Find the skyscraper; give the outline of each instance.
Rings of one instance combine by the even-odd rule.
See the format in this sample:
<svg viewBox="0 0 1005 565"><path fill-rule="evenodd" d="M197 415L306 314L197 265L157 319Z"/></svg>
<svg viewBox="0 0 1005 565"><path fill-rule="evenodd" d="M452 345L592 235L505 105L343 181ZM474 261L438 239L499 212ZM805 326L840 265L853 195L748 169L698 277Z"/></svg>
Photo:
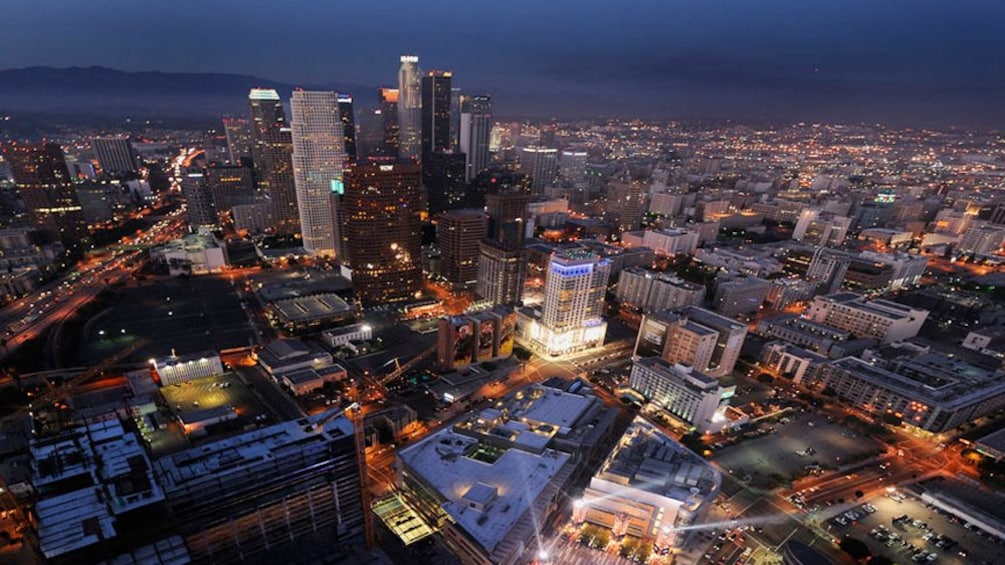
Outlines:
<svg viewBox="0 0 1005 565"><path fill-rule="evenodd" d="M530 194L519 190L509 189L485 194L487 212L489 219L489 239L512 246L520 247L524 244L526 224Z"/></svg>
<svg viewBox="0 0 1005 565"><path fill-rule="evenodd" d="M398 98L399 158L406 160L419 158L421 153L421 121L422 113L421 82L418 56L412 55L401 55L400 60L401 64L398 76Z"/></svg>
<svg viewBox="0 0 1005 565"><path fill-rule="evenodd" d="M383 118L383 134L385 155L394 157L398 156L400 135L399 124L399 112L398 108L399 94L399 90L391 88L380 88L379 93L380 112Z"/></svg>
<svg viewBox="0 0 1005 565"><path fill-rule="evenodd" d="M338 94L338 108L343 127L344 144L346 159L350 161L356 161L358 157L357 151L356 134L356 129L354 115L353 100L351 96L347 94Z"/></svg>
<svg viewBox="0 0 1005 565"><path fill-rule="evenodd" d="M100 166L105 174L114 175L135 172L138 168L138 160L128 136L112 136L91 139L91 145Z"/></svg>
<svg viewBox="0 0 1005 565"><path fill-rule="evenodd" d="M250 123L252 143L251 150L253 158L256 185L259 192L268 195L272 205L273 224L278 233L289 235L299 232L299 217L294 182L292 160L292 138L279 95L274 89L252 89L249 94Z"/></svg>
<svg viewBox="0 0 1005 565"><path fill-rule="evenodd" d="M480 210L450 210L438 216L437 241L441 256L441 274L456 288L467 288L474 285L478 276L479 242L486 236L487 224L487 216Z"/></svg>
<svg viewBox="0 0 1005 565"><path fill-rule="evenodd" d="M251 127L247 119L240 118L234 118L226 117L222 119L227 142L230 164L238 165L242 164L242 160L246 160L250 162L252 159L252 136Z"/></svg>
<svg viewBox="0 0 1005 565"><path fill-rule="evenodd" d="M194 168L186 172L181 183L182 193L185 199L188 223L193 228L213 228L218 224L216 211L204 171Z"/></svg>
<svg viewBox="0 0 1005 565"><path fill-rule="evenodd" d="M452 73L448 71L442 71L430 70L421 80L421 96L422 100L421 117L422 155L425 160L432 152L447 152L452 149L451 140L451 91Z"/></svg>
<svg viewBox="0 0 1005 565"><path fill-rule="evenodd" d="M460 97L459 150L466 155L466 181L470 182L479 173L488 168L489 158L489 144L492 125L492 119L491 98L486 95L465 95Z"/></svg>
<svg viewBox="0 0 1005 565"><path fill-rule="evenodd" d="M450 101L451 116L450 119L450 131L451 147L455 150L459 149L460 123L460 108L461 88L451 88Z"/></svg>
<svg viewBox="0 0 1005 565"><path fill-rule="evenodd" d="M479 243L479 252L477 274L476 293L493 304L514 305L521 301L525 275L525 265L524 252L521 248L491 240L484 240Z"/></svg>
<svg viewBox="0 0 1005 565"><path fill-rule="evenodd" d="M534 348L551 355L560 355L596 346L602 344L606 333L606 323L602 317L604 301L611 269L611 262L584 248L574 248L560 251L553 254L549 264L545 287L544 303L539 312L519 312L517 320L523 340Z"/></svg>
<svg viewBox="0 0 1005 565"><path fill-rule="evenodd" d="M343 168L345 163L344 128L339 114L338 93L331 91L313 91L295 90L291 98L294 180L304 249L313 254L341 256L341 236L339 232L338 197L343 191Z"/></svg>
<svg viewBox="0 0 1005 565"><path fill-rule="evenodd" d="M343 236L351 263L353 287L358 300L367 305L413 299L421 290L422 282L420 217L421 199L421 172L418 164L400 163L393 165L369 165L357 164L350 167L346 175L345 194L342 200L344 220Z"/></svg>
<svg viewBox="0 0 1005 565"><path fill-rule="evenodd" d="M531 177L533 195L542 195L546 187L551 186L558 174L557 149L539 146L530 146L522 148L520 159L520 170Z"/></svg>
<svg viewBox="0 0 1005 565"><path fill-rule="evenodd" d="M465 166L465 157L462 153L441 152L437 151L424 155L422 163L422 174L423 184L426 188L430 213L436 213L466 205L465 201L465 184L464 180Z"/></svg>
<svg viewBox="0 0 1005 565"><path fill-rule="evenodd" d="M10 143L3 145L3 156L12 175L19 194L27 209L31 221L47 241L61 241L71 256L80 255L86 243L87 229L82 208L79 202L67 168L61 147L57 144L44 142L40 144Z"/></svg>
<svg viewBox="0 0 1005 565"><path fill-rule="evenodd" d="M216 166L207 167L204 171L204 181L213 203L213 208L217 214L230 213L234 206L254 204L256 200L252 172L250 168L238 165Z"/></svg>

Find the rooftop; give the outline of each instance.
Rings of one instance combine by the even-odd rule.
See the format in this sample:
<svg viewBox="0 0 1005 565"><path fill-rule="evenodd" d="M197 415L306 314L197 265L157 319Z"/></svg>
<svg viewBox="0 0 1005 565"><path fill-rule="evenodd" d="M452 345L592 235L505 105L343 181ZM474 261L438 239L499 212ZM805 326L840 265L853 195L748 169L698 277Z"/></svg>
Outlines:
<svg viewBox="0 0 1005 565"><path fill-rule="evenodd" d="M273 301L271 307L282 317L286 320L293 322L309 320L330 316L350 314L354 311L353 307L336 294L328 293Z"/></svg>
<svg viewBox="0 0 1005 565"><path fill-rule="evenodd" d="M333 409L311 417L295 421L289 421L262 428L162 457L155 463L164 490L170 492L184 488L186 483L212 476L224 482L229 473L242 472L267 460L284 457L288 450L299 452L304 444L353 434L353 427L348 418L338 413L341 409ZM328 419L332 419L322 425L315 425Z"/></svg>
<svg viewBox="0 0 1005 565"><path fill-rule="evenodd" d="M595 477L676 500L685 500L693 494L708 495L718 490L722 480L721 475L703 459L666 435L644 419L637 417L626 431L621 440L605 460Z"/></svg>
<svg viewBox="0 0 1005 565"><path fill-rule="evenodd" d="M459 434L452 429L446 428L399 452L397 457L444 499L442 507L487 553L491 553L521 521L527 511L533 507L542 493L559 475L571 458L568 454L548 449L539 454L515 448L507 449L494 458L493 448L484 445L478 439Z"/></svg>

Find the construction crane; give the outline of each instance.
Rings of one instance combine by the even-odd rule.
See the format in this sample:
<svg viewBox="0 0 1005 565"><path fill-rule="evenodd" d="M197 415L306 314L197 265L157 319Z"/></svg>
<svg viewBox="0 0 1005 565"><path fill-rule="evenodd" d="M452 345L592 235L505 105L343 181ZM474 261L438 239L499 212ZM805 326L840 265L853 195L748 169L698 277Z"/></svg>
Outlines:
<svg viewBox="0 0 1005 565"><path fill-rule="evenodd" d="M48 379L42 378L48 386L48 390L33 401L32 405L44 404L53 401L60 400L76 387L99 375L109 368L115 365L150 343L148 338L140 338L128 346L109 356L102 359L99 363L67 380L61 388L55 388Z"/></svg>
<svg viewBox="0 0 1005 565"><path fill-rule="evenodd" d="M364 520L364 529L367 549L372 549L374 542L374 532L373 515L369 490L368 472L365 455L365 417L361 406L358 402L354 402L347 409L354 427L355 444L357 453L358 472L360 483L362 508Z"/></svg>
<svg viewBox="0 0 1005 565"><path fill-rule="evenodd" d="M384 365L395 364L395 370L389 373L379 380L379 384L383 387L392 382L398 378L413 367L418 363L437 351L438 344L434 344L429 348L419 353L404 364L399 364L399 358L396 357Z"/></svg>

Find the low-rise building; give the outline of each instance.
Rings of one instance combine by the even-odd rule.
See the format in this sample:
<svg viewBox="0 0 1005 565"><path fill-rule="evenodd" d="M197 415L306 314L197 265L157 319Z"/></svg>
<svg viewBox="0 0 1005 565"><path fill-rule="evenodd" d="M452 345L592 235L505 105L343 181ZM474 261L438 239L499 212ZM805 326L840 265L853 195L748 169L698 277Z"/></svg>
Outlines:
<svg viewBox="0 0 1005 565"><path fill-rule="evenodd" d="M610 529L616 538L628 535L652 544L659 554L681 549L693 529L708 513L721 488L722 477L714 468L700 457L664 434L647 421L637 417L592 478L581 499L574 503L573 522L586 522Z"/></svg>
<svg viewBox="0 0 1005 565"><path fill-rule="evenodd" d="M819 386L832 389L837 395L861 409L878 416L891 415L918 429L934 433L945 432L1005 407L1005 380L1001 371L988 371L938 353L925 352L918 355L900 356L880 364L871 363L855 357L848 357L825 364L821 369L817 378Z"/></svg>
<svg viewBox="0 0 1005 565"><path fill-rule="evenodd" d="M629 379L629 386L644 397L647 401L701 432L720 432L725 423L722 412L728 404L728 399L735 394L735 386L722 386L717 379L697 371L686 365L670 363L658 357L643 357L634 362Z"/></svg>
<svg viewBox="0 0 1005 565"><path fill-rule="evenodd" d="M558 506L562 492L578 472L589 467L586 463L606 451L616 413L591 394L580 380L562 388L535 384L516 391L492 407L470 415L453 426L442 429L418 442L397 452L398 480L404 502L432 529L438 531L446 544L464 564L517 564L528 548L537 545L540 524L545 524Z"/></svg>
<svg viewBox="0 0 1005 565"><path fill-rule="evenodd" d="M909 307L889 300L882 299L866 300L858 294L845 292L816 297L805 314L810 320L836 328L846 330L857 337L873 338L885 343L905 340L916 336L927 318L929 311L922 309Z"/></svg>
<svg viewBox="0 0 1005 565"><path fill-rule="evenodd" d="M322 388L327 383L343 381L347 379L347 372L341 365L333 364L328 366L315 368L311 367L304 368L282 374L279 381L297 396L303 396Z"/></svg>
<svg viewBox="0 0 1005 565"><path fill-rule="evenodd" d="M323 331L322 337L327 345L333 349L354 342L370 341L373 337L372 327L368 324L362 323L358 323Z"/></svg>
<svg viewBox="0 0 1005 565"><path fill-rule="evenodd" d="M331 354L320 347L294 339L278 339L265 346L257 355L258 364L272 376L277 379L288 373L308 368L319 369L333 365L333 358Z"/></svg>
<svg viewBox="0 0 1005 565"><path fill-rule="evenodd" d="M174 276L186 274L203 274L220 271L229 265L226 247L223 242L206 229L190 234L159 247L151 250L151 258L164 262L167 266L170 274Z"/></svg>
<svg viewBox="0 0 1005 565"><path fill-rule="evenodd" d="M276 324L284 330L291 333L298 333L312 330L346 321L355 319L356 309L335 293L325 293L273 301L268 306L269 314Z"/></svg>
<svg viewBox="0 0 1005 565"><path fill-rule="evenodd" d="M161 386L166 386L178 384L202 378L223 374L224 368L220 357L216 351L206 351L183 355L176 355L172 351L172 355L150 360Z"/></svg>

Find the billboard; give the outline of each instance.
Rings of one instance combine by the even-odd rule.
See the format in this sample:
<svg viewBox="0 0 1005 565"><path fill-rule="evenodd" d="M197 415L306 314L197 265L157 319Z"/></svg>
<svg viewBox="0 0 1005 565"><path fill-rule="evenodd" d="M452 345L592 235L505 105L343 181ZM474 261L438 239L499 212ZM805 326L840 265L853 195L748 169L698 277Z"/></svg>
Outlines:
<svg viewBox="0 0 1005 565"><path fill-rule="evenodd" d="M639 331L636 347L635 355L642 357L660 357L662 356L668 333L669 324L665 321L655 319L646 317Z"/></svg>
<svg viewBox="0 0 1005 565"><path fill-rule="evenodd" d="M463 367L471 363L473 350L475 345L474 322L466 319L456 319L453 323L453 363L455 368Z"/></svg>
<svg viewBox="0 0 1005 565"><path fill-rule="evenodd" d="M496 330L497 320L492 316L479 316L477 352L477 360L482 361L490 359L494 357Z"/></svg>
<svg viewBox="0 0 1005 565"><path fill-rule="evenodd" d="M499 332L499 344L498 357L508 357L512 355L515 335L516 317L516 313L511 311L506 313L501 313L500 327Z"/></svg>

